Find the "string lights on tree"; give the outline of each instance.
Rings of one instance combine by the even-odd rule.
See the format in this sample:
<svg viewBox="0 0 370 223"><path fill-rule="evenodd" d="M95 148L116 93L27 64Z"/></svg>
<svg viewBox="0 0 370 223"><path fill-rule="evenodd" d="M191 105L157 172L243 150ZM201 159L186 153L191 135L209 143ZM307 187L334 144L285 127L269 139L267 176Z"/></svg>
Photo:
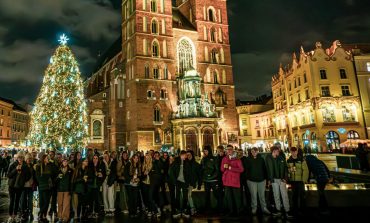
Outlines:
<svg viewBox="0 0 370 223"><path fill-rule="evenodd" d="M59 40L60 44L51 58L43 79L43 83L31 114L31 121L30 132L28 138L31 146L39 148L53 148L66 150L67 148L74 149L80 149L85 147L87 143L88 135L87 117L86 106L83 89L83 84L77 62L71 50L67 45L69 39L64 33Z"/></svg>

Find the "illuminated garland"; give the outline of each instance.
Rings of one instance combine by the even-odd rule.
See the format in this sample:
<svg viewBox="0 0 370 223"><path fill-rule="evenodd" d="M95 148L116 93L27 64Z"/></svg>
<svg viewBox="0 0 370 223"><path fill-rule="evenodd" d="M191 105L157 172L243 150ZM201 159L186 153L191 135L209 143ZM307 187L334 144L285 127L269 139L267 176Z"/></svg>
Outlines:
<svg viewBox="0 0 370 223"><path fill-rule="evenodd" d="M73 54L70 49L66 44L68 39L64 34L59 41L61 45L57 48L54 54L50 59L50 62L45 72L42 86L39 94L36 100L34 108L31 113L31 119L30 132L28 138L31 146L41 148L76 149L80 149L86 146L88 137L88 132L86 106L83 89L83 84L77 62Z"/></svg>

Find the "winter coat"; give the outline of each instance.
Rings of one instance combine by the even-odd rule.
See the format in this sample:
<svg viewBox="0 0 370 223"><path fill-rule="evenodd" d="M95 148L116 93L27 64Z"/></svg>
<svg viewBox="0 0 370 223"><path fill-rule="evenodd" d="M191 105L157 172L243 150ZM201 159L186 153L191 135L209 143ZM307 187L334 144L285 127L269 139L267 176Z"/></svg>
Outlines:
<svg viewBox="0 0 370 223"><path fill-rule="evenodd" d="M202 180L205 182L215 182L218 180L219 168L217 160L214 156L210 154L207 156L202 158L201 163L201 170Z"/></svg>
<svg viewBox="0 0 370 223"><path fill-rule="evenodd" d="M99 188L101 187L106 177L106 167L104 163L100 161L99 160L97 166L94 166L93 162L91 162L88 168L88 177L87 184L88 188ZM102 177L98 177L97 174L100 173L102 174Z"/></svg>
<svg viewBox="0 0 370 223"><path fill-rule="evenodd" d="M267 172L265 162L263 158L259 155L258 154L256 158L255 158L251 156L247 157L245 163L245 167L246 179L255 182L260 182L267 179Z"/></svg>
<svg viewBox="0 0 370 223"><path fill-rule="evenodd" d="M124 183L125 178L124 177L125 166L126 166L129 161L127 160L119 160L117 163L116 170L117 178L117 182L120 183Z"/></svg>
<svg viewBox="0 0 370 223"><path fill-rule="evenodd" d="M231 159L227 156L225 156L222 161L221 166L220 168L223 173L222 179L224 187L225 186L237 188L240 188L240 175L244 170L241 160L236 158L231 158ZM225 169L225 164L228 164L229 168Z"/></svg>
<svg viewBox="0 0 370 223"><path fill-rule="evenodd" d="M274 181L272 180L275 179L283 179L287 180L288 178L288 174L286 161L282 156L278 156L275 158L270 154L266 156L265 160L267 171L268 180Z"/></svg>
<svg viewBox="0 0 370 223"><path fill-rule="evenodd" d="M21 169L21 171L17 171L16 167L19 165L18 161L15 161L9 166L7 174L8 179L8 183L9 187L18 188L23 188L26 181L27 182L31 177L31 173L29 170L29 169L25 163L23 162Z"/></svg>
<svg viewBox="0 0 370 223"><path fill-rule="evenodd" d="M189 177L190 175L189 181L189 185L193 187L196 187L201 185L201 172L200 174L201 169L201 165L197 162L196 162L194 158L190 161L189 160L190 168L190 172Z"/></svg>
<svg viewBox="0 0 370 223"><path fill-rule="evenodd" d="M169 170L169 182L172 184L176 185L179 174L180 169L181 161L180 157L177 157L174 162L170 165ZM186 158L183 162L183 173L185 181L185 184L189 186L189 182L190 182L192 177L191 174L191 166L188 160Z"/></svg>
<svg viewBox="0 0 370 223"><path fill-rule="evenodd" d="M75 168L74 173L73 179L72 181L73 183L72 188L73 186L73 191L78 194L85 194L87 191L87 182L85 182L84 177L84 176L88 176L88 168L82 169L82 167L77 167L79 168Z"/></svg>
<svg viewBox="0 0 370 223"><path fill-rule="evenodd" d="M318 183L326 183L329 181L330 177L330 172L329 170L323 161L320 160L316 157L312 155L307 155L306 158L307 165L311 175L315 178Z"/></svg>
<svg viewBox="0 0 370 223"><path fill-rule="evenodd" d="M292 156L287 160L288 169L289 175L288 173L289 179L289 181L293 182L300 181L304 182L304 183L308 181L309 173L309 172L306 161L303 159L298 159L300 158L295 159L294 160Z"/></svg>
<svg viewBox="0 0 370 223"><path fill-rule="evenodd" d="M150 184L160 184L162 182L163 178L163 174L164 170L163 169L163 164L161 160L153 160L152 163L152 168L150 172L149 173Z"/></svg>
<svg viewBox="0 0 370 223"><path fill-rule="evenodd" d="M67 165L67 169L65 173L60 169L58 173L57 180L56 178L57 191L60 192L71 192L72 190L72 184L73 170L68 166Z"/></svg>
<svg viewBox="0 0 370 223"><path fill-rule="evenodd" d="M38 189L39 191L43 191L52 189L54 185L53 185L54 183L52 179L53 173L53 166L49 163L45 165L43 165L40 161L35 167L36 177L38 184Z"/></svg>
<svg viewBox="0 0 370 223"><path fill-rule="evenodd" d="M104 161L103 161L105 165L107 178L106 177L107 183L107 184L109 187L113 185L117 178L117 160L115 159L113 160L111 160L111 162L109 164ZM108 170L109 168L109 172Z"/></svg>

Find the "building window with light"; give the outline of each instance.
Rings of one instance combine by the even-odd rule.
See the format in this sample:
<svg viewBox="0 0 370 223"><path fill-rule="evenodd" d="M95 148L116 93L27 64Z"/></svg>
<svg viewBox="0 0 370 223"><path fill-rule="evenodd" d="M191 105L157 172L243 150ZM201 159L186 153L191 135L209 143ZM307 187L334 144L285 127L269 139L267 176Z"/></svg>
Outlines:
<svg viewBox="0 0 370 223"><path fill-rule="evenodd" d="M326 70L322 69L321 71L320 69L320 78L323 80L327 79L327 77Z"/></svg>
<svg viewBox="0 0 370 223"><path fill-rule="evenodd" d="M341 87L343 97L344 96L351 96L350 90L348 85L344 85L342 86Z"/></svg>
<svg viewBox="0 0 370 223"><path fill-rule="evenodd" d="M100 138L102 135L102 124L100 120L95 120L93 123L93 138Z"/></svg>
<svg viewBox="0 0 370 223"><path fill-rule="evenodd" d="M336 122L335 111L335 106L333 105L325 105L321 107L322 110L323 122L328 123L332 122Z"/></svg>
<svg viewBox="0 0 370 223"><path fill-rule="evenodd" d="M355 130L351 130L349 131L348 131L347 135L347 139L359 139L360 138L358 132L354 131Z"/></svg>
<svg viewBox="0 0 370 223"><path fill-rule="evenodd" d="M330 90L329 86L322 86L321 89L321 96L324 97L330 97L331 95L330 94Z"/></svg>
<svg viewBox="0 0 370 223"><path fill-rule="evenodd" d="M340 71L340 78L343 79L347 79L346 71L347 70L343 69L338 70Z"/></svg>
<svg viewBox="0 0 370 223"><path fill-rule="evenodd" d="M343 121L345 122L353 122L357 121L356 114L356 106L352 104L345 104L343 105L342 106Z"/></svg>

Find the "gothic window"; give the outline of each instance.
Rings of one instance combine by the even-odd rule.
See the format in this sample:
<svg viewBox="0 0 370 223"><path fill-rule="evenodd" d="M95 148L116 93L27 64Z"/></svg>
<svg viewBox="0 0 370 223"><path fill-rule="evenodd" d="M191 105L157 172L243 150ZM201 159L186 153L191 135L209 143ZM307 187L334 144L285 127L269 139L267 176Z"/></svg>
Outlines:
<svg viewBox="0 0 370 223"><path fill-rule="evenodd" d="M102 133L102 124L100 120L95 120L93 123L93 137L101 137Z"/></svg>
<svg viewBox="0 0 370 223"><path fill-rule="evenodd" d="M208 17L209 21L214 22L216 22L216 16L214 10L211 8L209 8L208 11Z"/></svg>
<svg viewBox="0 0 370 223"><path fill-rule="evenodd" d="M211 61L213 64L217 64L218 61L217 56L217 50L215 49L213 49L211 53Z"/></svg>
<svg viewBox="0 0 370 223"><path fill-rule="evenodd" d="M159 70L157 66L156 65L153 69L153 78L155 79L159 79Z"/></svg>
<svg viewBox="0 0 370 223"><path fill-rule="evenodd" d="M166 64L163 71L164 77L163 78L167 80L168 78L168 69Z"/></svg>
<svg viewBox="0 0 370 223"><path fill-rule="evenodd" d="M165 89L161 89L160 92L160 99L167 99L167 91Z"/></svg>
<svg viewBox="0 0 370 223"><path fill-rule="evenodd" d="M152 56L155 57L159 57L159 45L158 41L153 41L152 46Z"/></svg>
<svg viewBox="0 0 370 223"><path fill-rule="evenodd" d="M211 28L210 33L210 38L211 42L216 42L216 38L217 34L215 29L213 28Z"/></svg>
<svg viewBox="0 0 370 223"><path fill-rule="evenodd" d="M357 121L356 114L357 110L356 112L356 106L352 104L345 104L343 105L342 106L342 111L343 117L343 121L348 122L353 122Z"/></svg>
<svg viewBox="0 0 370 223"><path fill-rule="evenodd" d="M154 34L158 34L158 24L157 20L153 19L152 22L151 26L152 30L153 35Z"/></svg>
<svg viewBox="0 0 370 223"><path fill-rule="evenodd" d="M218 76L218 75L217 71L214 71L213 73L214 83L217 84L219 83Z"/></svg>
<svg viewBox="0 0 370 223"><path fill-rule="evenodd" d="M157 0L151 0L151 11L153 12L157 12Z"/></svg>
<svg viewBox="0 0 370 223"><path fill-rule="evenodd" d="M360 138L358 132L354 131L355 130L350 130L349 132L348 130L347 139L359 139Z"/></svg>
<svg viewBox="0 0 370 223"><path fill-rule="evenodd" d="M326 104L328 105L324 105L321 107L322 111L323 120L325 123L332 122L336 122L335 111L335 106L330 104Z"/></svg>
<svg viewBox="0 0 370 223"><path fill-rule="evenodd" d="M160 122L161 120L160 113L160 109L157 105L157 107L155 107L154 112L154 122Z"/></svg>
<svg viewBox="0 0 370 223"><path fill-rule="evenodd" d="M303 75L304 83L307 83L307 76L305 72Z"/></svg>
<svg viewBox="0 0 370 223"><path fill-rule="evenodd" d="M149 65L147 64L146 63L144 70L145 68L144 73L145 71L145 78L148 79L150 75Z"/></svg>
<svg viewBox="0 0 370 223"><path fill-rule="evenodd" d="M154 92L152 90L148 90L147 93L147 99L150 99L154 98Z"/></svg>
<svg viewBox="0 0 370 223"><path fill-rule="evenodd" d="M178 44L177 48L178 54L178 59L179 63L178 68L179 66L179 73L183 73L187 70L191 68L195 68L194 65L194 55L193 53L195 49L193 49L193 45L191 44L189 40L185 39L181 39Z"/></svg>

